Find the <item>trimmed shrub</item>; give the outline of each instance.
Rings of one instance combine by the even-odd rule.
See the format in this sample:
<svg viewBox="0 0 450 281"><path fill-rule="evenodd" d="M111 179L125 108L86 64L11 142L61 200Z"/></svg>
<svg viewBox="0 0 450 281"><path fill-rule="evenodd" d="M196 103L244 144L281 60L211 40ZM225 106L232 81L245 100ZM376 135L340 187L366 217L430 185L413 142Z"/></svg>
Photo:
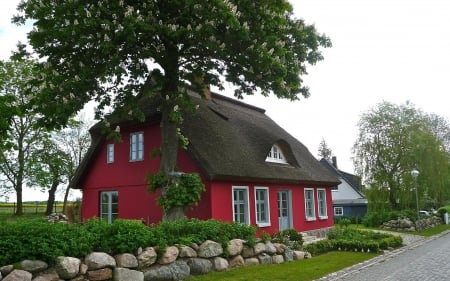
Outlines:
<svg viewBox="0 0 450 281"><path fill-rule="evenodd" d="M272 235L272 241L278 243L280 243L286 245L292 249L294 250L298 250L302 248L303 242L303 237L301 233L294 229L286 229L281 231L277 232Z"/></svg>
<svg viewBox="0 0 450 281"><path fill-rule="evenodd" d="M254 245L256 238L256 228L236 223L228 223L212 220L204 221L193 219L186 219L178 221L165 222L148 227L140 221L116 219L111 225L100 219L93 219L83 225L58 223L52 224L44 220L35 221L21 220L0 223L0 265L12 264L23 259L41 260L53 265L58 256L69 256L81 258L93 251L99 251L114 255L118 253L133 252L140 247L158 246L162 249L169 245L184 244L188 245L192 242L201 243L207 240L213 240L222 243L225 249L230 239L239 238L245 240L250 245Z"/></svg>

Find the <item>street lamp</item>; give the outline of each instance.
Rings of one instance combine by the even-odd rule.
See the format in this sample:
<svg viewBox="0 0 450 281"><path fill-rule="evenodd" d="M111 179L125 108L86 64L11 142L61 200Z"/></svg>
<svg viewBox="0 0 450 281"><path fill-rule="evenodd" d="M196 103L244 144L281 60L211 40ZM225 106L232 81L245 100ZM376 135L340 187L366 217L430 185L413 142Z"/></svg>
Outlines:
<svg viewBox="0 0 450 281"><path fill-rule="evenodd" d="M418 217L417 223L417 227L420 232L420 213L419 206L418 195L417 178L419 175L420 174L418 170L415 169L411 171L411 174L414 180L415 189L416 199L416 205Z"/></svg>

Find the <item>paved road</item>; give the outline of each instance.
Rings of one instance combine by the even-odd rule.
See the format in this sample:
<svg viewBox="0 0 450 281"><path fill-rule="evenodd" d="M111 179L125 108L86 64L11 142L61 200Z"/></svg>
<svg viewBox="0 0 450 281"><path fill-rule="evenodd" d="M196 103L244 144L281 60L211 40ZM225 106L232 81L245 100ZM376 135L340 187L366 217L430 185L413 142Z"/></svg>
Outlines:
<svg viewBox="0 0 450 281"><path fill-rule="evenodd" d="M399 249L392 251L368 261L329 275L318 280L367 281L413 281L417 280L424 281L439 281L450 280L450 232L433 237L425 239L412 239L411 243Z"/></svg>

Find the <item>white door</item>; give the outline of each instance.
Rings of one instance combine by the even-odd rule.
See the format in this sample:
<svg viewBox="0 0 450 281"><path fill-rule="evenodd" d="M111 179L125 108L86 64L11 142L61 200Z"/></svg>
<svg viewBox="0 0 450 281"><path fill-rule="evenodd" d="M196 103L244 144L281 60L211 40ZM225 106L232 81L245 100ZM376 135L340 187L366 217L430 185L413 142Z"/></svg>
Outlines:
<svg viewBox="0 0 450 281"><path fill-rule="evenodd" d="M277 196L278 198L278 209L279 229L281 230L288 229L292 228L291 203L291 199L290 192L288 191L279 191Z"/></svg>

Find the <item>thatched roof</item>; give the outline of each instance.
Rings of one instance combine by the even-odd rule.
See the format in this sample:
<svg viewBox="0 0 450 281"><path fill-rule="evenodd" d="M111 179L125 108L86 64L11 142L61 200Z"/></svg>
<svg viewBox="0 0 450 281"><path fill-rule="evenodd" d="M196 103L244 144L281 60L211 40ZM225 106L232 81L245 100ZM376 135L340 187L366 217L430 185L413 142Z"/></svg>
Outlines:
<svg viewBox="0 0 450 281"><path fill-rule="evenodd" d="M188 153L201 170L205 178L209 180L242 181L279 183L286 184L296 184L335 185L339 183L337 177L315 159L305 146L293 137L266 115L264 110L224 96L212 93L211 100L205 100L198 97L192 97L194 104L200 105L196 113L185 114L181 132L189 139ZM72 182L73 188L80 188L80 183L86 172L91 158L103 143L104 138L94 132L98 126L94 126L91 132L93 139L91 148L79 168ZM271 163L265 161L269 151L275 143L281 148L288 164ZM147 118L146 123L152 120L157 121L160 117L155 110L154 104L146 102L142 105ZM132 123L128 122L119 124L122 128Z"/></svg>

